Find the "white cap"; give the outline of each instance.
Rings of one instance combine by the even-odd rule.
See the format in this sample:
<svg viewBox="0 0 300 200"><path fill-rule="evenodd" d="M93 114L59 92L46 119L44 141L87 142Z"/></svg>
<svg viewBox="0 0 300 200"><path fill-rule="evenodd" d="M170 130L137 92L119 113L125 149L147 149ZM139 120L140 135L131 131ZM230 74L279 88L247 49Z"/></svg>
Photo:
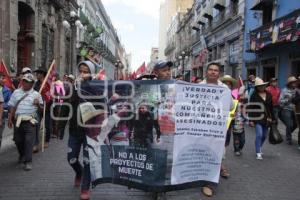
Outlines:
<svg viewBox="0 0 300 200"><path fill-rule="evenodd" d="M32 73L32 70L28 67L26 67L22 69L21 73L26 73L27 72Z"/></svg>

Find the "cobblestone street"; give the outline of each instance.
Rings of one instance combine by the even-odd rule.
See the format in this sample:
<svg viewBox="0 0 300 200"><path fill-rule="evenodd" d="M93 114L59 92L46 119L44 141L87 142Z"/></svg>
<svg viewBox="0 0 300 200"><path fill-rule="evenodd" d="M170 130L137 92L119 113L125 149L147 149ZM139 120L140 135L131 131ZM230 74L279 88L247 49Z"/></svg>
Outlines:
<svg viewBox="0 0 300 200"><path fill-rule="evenodd" d="M276 145L265 144L263 161L259 161L255 159L254 146L254 129L247 129L246 136L246 145L242 157L235 157L233 154L232 143L227 151L225 162L231 173L231 177L227 180L221 179L221 183L218 187L216 195L209 199L228 200L294 200L299 198L300 194L298 189L300 172L299 170L300 162L300 152L296 149L295 141L293 146L289 146L284 143ZM55 200L79 199L79 190L73 187L74 173L68 165L66 157L66 141L62 141L52 140L50 147L43 153L39 153L34 156L33 170L29 172L23 171L20 165L17 164L17 153L15 147L11 146L5 149L0 155L0 199L11 200ZM136 190L129 190L127 187L109 184L98 185L93 191L90 199L152 199L151 194ZM167 193L167 199L173 200L192 199L196 200L207 199L201 192L199 188L195 188L186 190Z"/></svg>

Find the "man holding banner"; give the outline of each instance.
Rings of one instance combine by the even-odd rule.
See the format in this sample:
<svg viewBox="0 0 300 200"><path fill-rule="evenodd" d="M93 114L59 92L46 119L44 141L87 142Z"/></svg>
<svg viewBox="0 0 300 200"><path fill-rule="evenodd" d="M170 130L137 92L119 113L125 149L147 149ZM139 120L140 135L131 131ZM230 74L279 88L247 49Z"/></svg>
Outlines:
<svg viewBox="0 0 300 200"><path fill-rule="evenodd" d="M228 86L219 80L220 76L220 65L217 63L211 63L207 66L206 77L200 84L217 85L226 88L228 88ZM209 183L202 188L202 193L207 196L209 197L213 196L214 191L214 187L217 185L215 183L211 183L207 182ZM224 172L224 169L226 173L229 177L229 174L224 166L221 163L221 171L223 170ZM231 102L231 109L233 106L233 102ZM225 149L224 150L225 152Z"/></svg>
<svg viewBox="0 0 300 200"><path fill-rule="evenodd" d="M68 146L69 150L67 156L68 161L70 165L73 169L75 173L74 186L78 188L81 184L81 190L80 199L89 199L90 193L89 188L90 190L90 186L91 180L90 173L89 156L87 146L87 142L86 135L84 129L80 124L82 118L78 118L79 116L78 111L81 101L80 96L84 95L84 91L81 89L81 85L86 84L93 79L91 78L95 73L95 65L90 61L83 61L78 64L78 68L79 76L76 80L73 88L70 88L71 97L65 101L72 105L72 109L70 111L72 115L70 119ZM79 161L79 158L81 147L83 147L83 167Z"/></svg>

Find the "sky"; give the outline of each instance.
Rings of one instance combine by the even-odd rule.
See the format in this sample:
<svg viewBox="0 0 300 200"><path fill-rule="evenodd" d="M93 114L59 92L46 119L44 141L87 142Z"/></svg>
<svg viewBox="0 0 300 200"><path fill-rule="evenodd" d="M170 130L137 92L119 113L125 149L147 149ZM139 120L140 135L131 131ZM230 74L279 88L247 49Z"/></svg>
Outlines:
<svg viewBox="0 0 300 200"><path fill-rule="evenodd" d="M116 28L122 44L125 46L126 52L132 54L132 62L131 67L132 71L136 69L143 64L144 60L146 64L149 62L151 53L151 47L158 47L158 43L159 15L159 9L161 0L102 0L107 13L109 15L114 26Z"/></svg>

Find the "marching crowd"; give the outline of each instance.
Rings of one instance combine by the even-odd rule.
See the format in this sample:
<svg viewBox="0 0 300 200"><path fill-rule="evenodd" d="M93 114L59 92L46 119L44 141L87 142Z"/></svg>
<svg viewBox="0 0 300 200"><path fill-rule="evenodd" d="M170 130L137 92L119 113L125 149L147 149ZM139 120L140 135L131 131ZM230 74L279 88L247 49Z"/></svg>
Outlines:
<svg viewBox="0 0 300 200"><path fill-rule="evenodd" d="M77 113L74 113L69 120L55 120L54 116L67 117L69 114L68 107L61 104L64 100L72 104L73 110L77 112L77 108L80 104L79 98L77 92L69 92L76 90L76 84L78 81L87 82L93 79L93 76L96 72L95 65L89 61L84 61L78 64L78 78L71 74L63 76L61 81L58 74L53 76L53 88L54 95L46 95L51 90L43 85L48 72L47 69L40 68L34 71L29 68L23 68L18 80L14 82L15 87L14 91L10 90L4 83L5 75L0 73L0 146L6 120L8 128L14 128L14 139L19 155L18 162L23 165L23 169L27 171L32 170L32 161L33 153L39 152L41 143L44 143L44 148L48 148L51 138L56 138L63 139L65 131L68 122L73 125L69 127L68 145L69 149L67 153L68 161L75 173L74 185L77 187L81 186L81 199L89 199L90 179L89 162L84 158L88 157L88 151L84 148L87 144L85 136L85 131L77 122ZM288 145L292 145L292 134L300 123L300 77L297 78L292 76L288 78L285 88L279 89L276 77L269 80L263 80L251 74L247 80L241 82L228 75L220 76L220 65L217 63L212 63L208 65L205 77L193 77L192 82L196 84L206 84L217 85L228 88L232 91L232 109L236 103L236 110L232 116L233 120L231 123L227 132L225 147L229 146L231 134L233 138L234 151L236 156L241 156L243 147L245 144L245 124L255 128L256 137L255 144L256 159L261 160L263 159L262 147L267 137L267 133L271 130L276 131L279 118L283 122L286 128L285 138ZM171 69L174 63L161 61L155 65L152 74L151 79L168 80L172 79L171 74ZM207 181L202 188L203 195L212 196L214 192L216 185ZM226 178L230 176L229 172L222 163L220 176ZM42 124L45 124L45 138L40 138L40 131ZM82 145L83 147L83 167L79 161L79 156ZM184 81L184 77L181 75L173 78L180 81ZM300 129L298 135L298 148L300 151ZM144 104L139 110L148 110ZM41 122L43 117L45 122ZM151 125L151 128L157 127Z"/></svg>

